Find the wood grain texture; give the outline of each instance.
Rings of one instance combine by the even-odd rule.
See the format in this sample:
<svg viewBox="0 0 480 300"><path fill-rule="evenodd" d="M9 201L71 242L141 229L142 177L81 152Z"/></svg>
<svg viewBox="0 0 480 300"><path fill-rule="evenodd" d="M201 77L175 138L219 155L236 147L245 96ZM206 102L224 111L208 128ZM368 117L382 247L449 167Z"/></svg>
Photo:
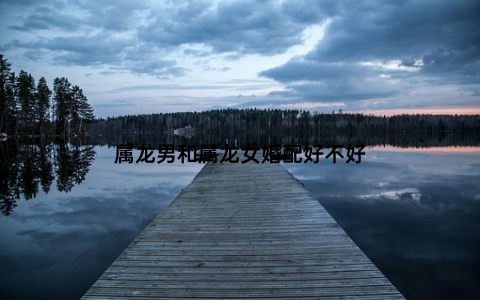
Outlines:
<svg viewBox="0 0 480 300"><path fill-rule="evenodd" d="M404 299L401 294L355 244L328 213L292 175L278 164L208 163L190 184L152 222L115 261L86 293L82 299L248 299Z"/></svg>

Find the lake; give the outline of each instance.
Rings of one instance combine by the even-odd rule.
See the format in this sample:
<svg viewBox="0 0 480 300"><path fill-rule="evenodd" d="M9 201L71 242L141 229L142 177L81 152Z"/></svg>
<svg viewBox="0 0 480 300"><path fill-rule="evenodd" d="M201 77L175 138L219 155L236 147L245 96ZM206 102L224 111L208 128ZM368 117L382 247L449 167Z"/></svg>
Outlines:
<svg viewBox="0 0 480 300"><path fill-rule="evenodd" d="M8 151L2 146L1 204L0 231L0 292L3 299L78 299L142 230L195 176L204 165L199 163L147 164L115 164L116 151L115 147L79 145L49 145L22 145ZM347 164L343 161L322 160L317 164L283 164L320 202L378 267L408 299L480 299L480 191L480 147L404 148L383 146L367 148L360 164Z"/></svg>
<svg viewBox="0 0 480 300"><path fill-rule="evenodd" d="M335 164L323 161L322 165L312 166L301 164L283 164L287 169L305 185L365 253L408 299L480 299L480 172L480 148L467 147L425 148L421 149L409 148L378 147L367 150L363 162L357 165Z"/></svg>

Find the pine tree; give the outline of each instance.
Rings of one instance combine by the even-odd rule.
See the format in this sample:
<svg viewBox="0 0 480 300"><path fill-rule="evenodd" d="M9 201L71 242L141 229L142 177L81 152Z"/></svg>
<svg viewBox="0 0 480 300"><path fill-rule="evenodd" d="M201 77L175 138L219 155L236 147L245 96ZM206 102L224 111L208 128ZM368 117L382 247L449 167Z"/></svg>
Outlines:
<svg viewBox="0 0 480 300"><path fill-rule="evenodd" d="M28 132L32 133L35 124L36 112L37 109L36 104L36 92L35 81L32 75L22 70L19 75L17 79L17 83L16 90L17 101L20 106L20 114L19 116L22 129L22 133L25 134Z"/></svg>
<svg viewBox="0 0 480 300"><path fill-rule="evenodd" d="M80 98L79 96L79 101L78 105L79 109L80 121L78 129L79 132L83 133L83 127L85 122L90 122L94 120L94 111L93 109L88 102L88 101L87 97L83 95L83 91ZM80 91L82 91L81 88Z"/></svg>
<svg viewBox="0 0 480 300"><path fill-rule="evenodd" d="M83 90L78 86L71 86L71 85L66 78L57 78L54 82L54 107L57 129L57 134L65 136L70 136L72 133L79 134L83 133L84 125L86 121L91 121L94 119L93 110L89 104L87 97L83 94Z"/></svg>
<svg viewBox="0 0 480 300"><path fill-rule="evenodd" d="M93 110L89 104L87 97L83 94L83 90L77 86L72 86L72 118L73 122L72 123L75 129L78 134L83 134L83 127L85 123L94 120Z"/></svg>
<svg viewBox="0 0 480 300"><path fill-rule="evenodd" d="M5 133L9 132L12 128L8 125L13 121L14 115L15 101L14 97L15 75L11 71L11 66L1 53L0 55L0 133Z"/></svg>
<svg viewBox="0 0 480 300"><path fill-rule="evenodd" d="M84 131L85 123L94 120L93 110L88 101L81 88L77 86L72 86L68 80L64 77L54 79L53 96L45 78L41 77L37 85L35 85L35 80L32 75L22 70L17 77L11 70L11 66L1 53L0 55L0 133L15 133L15 135L35 134L39 133L43 135L55 126L55 131L57 135L68 136L74 133L81 133Z"/></svg>
<svg viewBox="0 0 480 300"><path fill-rule="evenodd" d="M19 110L15 95L16 93L16 76L13 72L8 75L5 93L6 101L6 108L7 110L5 123L6 125L6 132L13 132L18 133L18 118Z"/></svg>
<svg viewBox="0 0 480 300"><path fill-rule="evenodd" d="M50 99L52 93L47 84L46 78L42 77L39 81L37 87L37 96L36 94L38 108L37 115L38 120L40 129L40 133L43 134L46 126L45 126L48 122L50 114Z"/></svg>
<svg viewBox="0 0 480 300"><path fill-rule="evenodd" d="M68 131L70 136L72 129L73 129L77 134L79 130L77 131L78 127L81 122L80 121L80 112L79 114L80 106L80 102L82 97L84 97L82 89L79 86L75 85L71 87L71 99L70 108L69 129Z"/></svg>
<svg viewBox="0 0 480 300"><path fill-rule="evenodd" d="M65 136L67 135L68 125L70 124L71 112L72 95L71 90L71 85L66 78L62 77L63 78L56 78L54 81L54 88L53 86L54 94L55 118L56 131L57 135Z"/></svg>

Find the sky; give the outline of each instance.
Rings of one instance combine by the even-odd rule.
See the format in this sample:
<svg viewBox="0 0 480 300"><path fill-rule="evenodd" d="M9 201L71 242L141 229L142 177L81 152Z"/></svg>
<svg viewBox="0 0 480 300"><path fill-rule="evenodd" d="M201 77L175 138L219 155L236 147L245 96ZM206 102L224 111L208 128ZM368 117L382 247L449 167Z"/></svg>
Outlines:
<svg viewBox="0 0 480 300"><path fill-rule="evenodd" d="M225 108L258 108L303 109L321 112L342 111L392 115L402 113L480 113L480 0L438 0L412 1L408 0L256 1L154 1L128 0L106 1L72 0L37 1L29 0L0 0L0 51L12 65L13 71L28 70L37 80L44 75L51 87L54 77L67 77L71 83L81 87L98 117L166 112L191 111Z"/></svg>

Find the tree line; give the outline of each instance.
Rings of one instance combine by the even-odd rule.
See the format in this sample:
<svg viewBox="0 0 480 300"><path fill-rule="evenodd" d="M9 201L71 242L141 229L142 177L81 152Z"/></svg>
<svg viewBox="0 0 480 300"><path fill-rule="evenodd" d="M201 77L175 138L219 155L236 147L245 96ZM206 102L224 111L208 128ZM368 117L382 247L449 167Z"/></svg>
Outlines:
<svg viewBox="0 0 480 300"><path fill-rule="evenodd" d="M49 87L45 78L41 77L36 85L34 77L29 73L23 70L17 75L11 71L11 64L0 53L0 133L10 136L50 136L55 135L63 137L84 134L88 122L94 120L94 112L82 90L78 85L72 85L65 77L53 79L53 92Z"/></svg>
<svg viewBox="0 0 480 300"><path fill-rule="evenodd" d="M317 113L304 110L254 109L222 109L198 112L161 113L137 115L129 115L96 120L89 125L89 131L109 136L124 134L155 134L172 133L174 129L182 128L190 126L194 128L196 134L202 136L214 135L229 136L233 137L240 134L245 133L252 135L268 134L274 136L280 136L285 134L301 136L303 134L315 135L336 134L357 134L370 133L381 134L405 132L428 132L432 133L451 132L459 132L480 133L480 115L431 115L427 114L384 116L365 115L360 113L343 113L342 111L329 113Z"/></svg>

